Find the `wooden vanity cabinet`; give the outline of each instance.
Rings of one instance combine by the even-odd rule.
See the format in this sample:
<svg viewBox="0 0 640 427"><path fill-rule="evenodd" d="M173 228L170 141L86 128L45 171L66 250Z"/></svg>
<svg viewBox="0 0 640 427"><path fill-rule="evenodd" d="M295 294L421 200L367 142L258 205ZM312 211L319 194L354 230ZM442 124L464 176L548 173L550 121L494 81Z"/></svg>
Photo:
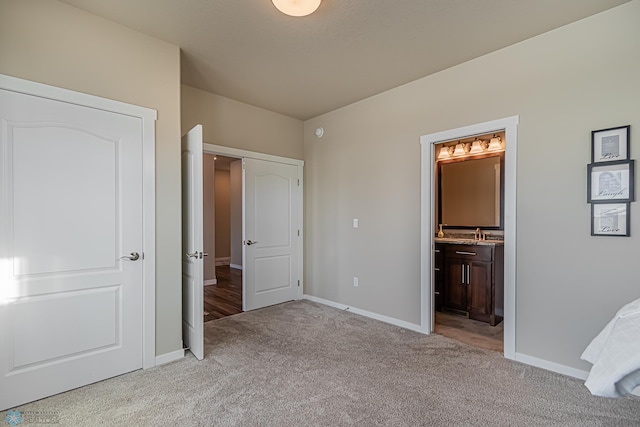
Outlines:
<svg viewBox="0 0 640 427"><path fill-rule="evenodd" d="M502 321L503 277L503 245L476 245L446 244L444 252L444 307L450 310L467 313L469 318L489 323L493 326Z"/></svg>

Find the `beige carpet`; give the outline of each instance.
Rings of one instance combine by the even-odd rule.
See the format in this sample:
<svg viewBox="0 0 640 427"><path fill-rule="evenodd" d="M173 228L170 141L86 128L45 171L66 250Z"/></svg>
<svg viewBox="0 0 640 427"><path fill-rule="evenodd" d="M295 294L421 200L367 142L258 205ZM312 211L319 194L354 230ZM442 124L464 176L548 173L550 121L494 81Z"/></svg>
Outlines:
<svg viewBox="0 0 640 427"><path fill-rule="evenodd" d="M18 408L22 411L55 412L64 426L364 426L462 426L640 426L640 398L610 399L592 397L581 381L506 360L498 353L474 348L438 335L426 336L346 312L306 301L297 301L206 323L206 359L200 363L191 356L151 370L135 372L55 396Z"/></svg>

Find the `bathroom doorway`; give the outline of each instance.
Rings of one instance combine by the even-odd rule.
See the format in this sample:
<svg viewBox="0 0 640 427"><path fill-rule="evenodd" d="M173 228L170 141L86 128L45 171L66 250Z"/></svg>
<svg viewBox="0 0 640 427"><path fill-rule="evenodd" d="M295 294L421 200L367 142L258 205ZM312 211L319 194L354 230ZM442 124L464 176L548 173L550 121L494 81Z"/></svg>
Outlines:
<svg viewBox="0 0 640 427"><path fill-rule="evenodd" d="M474 346L502 353L504 349L503 342L504 322L504 249L504 152L506 144L505 131L500 131L434 144L434 165L435 199L433 229L437 230L434 253L434 315L433 332Z"/></svg>
<svg viewBox="0 0 640 427"><path fill-rule="evenodd" d="M457 335L454 339L476 335L476 341L503 343L502 351L507 359L515 358L515 218L515 194L517 131L518 116L507 118L423 136L421 137L422 153L422 185L421 246L422 250L421 267L421 326L427 332ZM481 239L487 231L492 239L498 239L502 231L503 265L495 265L495 270L486 269L489 254L478 263L468 263L456 259L455 269L450 266L449 278L454 278L461 284L477 283L477 277L488 277L481 272L492 271L501 272L504 285L502 312L481 313L476 316L453 303L442 305L454 310L437 310L435 305L440 304L436 291L437 271L436 242L438 234L438 186L436 161L440 154L440 144L445 143L452 159L464 153L483 155L481 143L484 138L490 143L495 133L503 135L506 142L504 149L503 194L503 230L494 229L480 230ZM471 233L459 237L463 239L476 239L476 230L463 228L462 233ZM468 252L486 252L486 245L482 251L472 251L456 250L464 256ZM453 233L455 229L449 229L450 237L458 238ZM474 344L474 339L467 339L469 344Z"/></svg>

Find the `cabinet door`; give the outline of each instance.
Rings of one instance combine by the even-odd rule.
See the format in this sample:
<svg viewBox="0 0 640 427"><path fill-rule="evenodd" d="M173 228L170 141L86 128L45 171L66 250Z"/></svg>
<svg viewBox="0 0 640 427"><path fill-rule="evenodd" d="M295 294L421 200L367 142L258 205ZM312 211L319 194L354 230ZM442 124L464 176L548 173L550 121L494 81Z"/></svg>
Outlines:
<svg viewBox="0 0 640 427"><path fill-rule="evenodd" d="M467 285L465 284L466 264L461 259L457 259L445 259L446 282L445 299L445 306L456 310L467 311Z"/></svg>
<svg viewBox="0 0 640 427"><path fill-rule="evenodd" d="M487 262L469 262L465 268L469 268L469 278L467 288L467 309L470 318L483 321L489 321L491 313L492 264Z"/></svg>

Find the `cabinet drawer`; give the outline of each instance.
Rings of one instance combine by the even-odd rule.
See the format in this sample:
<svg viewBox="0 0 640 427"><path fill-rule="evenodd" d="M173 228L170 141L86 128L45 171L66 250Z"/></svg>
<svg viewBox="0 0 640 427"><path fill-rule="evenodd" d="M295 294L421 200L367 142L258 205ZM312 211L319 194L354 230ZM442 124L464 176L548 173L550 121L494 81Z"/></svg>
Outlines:
<svg viewBox="0 0 640 427"><path fill-rule="evenodd" d="M493 248L489 246L471 245L464 245L448 244L445 249L445 258L453 258L464 259L472 261L492 261Z"/></svg>

